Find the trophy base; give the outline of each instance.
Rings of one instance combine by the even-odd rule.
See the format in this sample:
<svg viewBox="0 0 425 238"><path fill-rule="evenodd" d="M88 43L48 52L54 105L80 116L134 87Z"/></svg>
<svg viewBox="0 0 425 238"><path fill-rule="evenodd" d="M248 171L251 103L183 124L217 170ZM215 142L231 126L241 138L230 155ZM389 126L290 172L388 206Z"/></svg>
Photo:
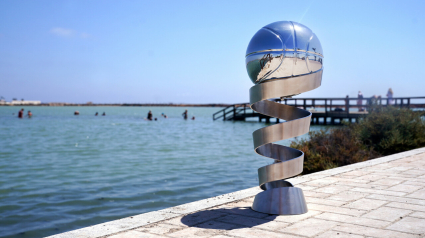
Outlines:
<svg viewBox="0 0 425 238"><path fill-rule="evenodd" d="M261 192L255 196L254 203L253 201L252 209L258 212L277 215L297 215L309 212L308 211L307 205L303 194L302 189L294 187L278 187L280 188L275 188Z"/></svg>

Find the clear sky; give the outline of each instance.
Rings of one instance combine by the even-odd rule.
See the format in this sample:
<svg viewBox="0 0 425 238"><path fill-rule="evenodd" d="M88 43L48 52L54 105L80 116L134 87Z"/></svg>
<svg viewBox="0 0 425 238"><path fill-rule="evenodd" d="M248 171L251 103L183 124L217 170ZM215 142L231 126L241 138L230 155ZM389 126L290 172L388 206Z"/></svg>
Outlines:
<svg viewBox="0 0 425 238"><path fill-rule="evenodd" d="M86 1L0 0L0 95L9 101L13 98L46 102L143 103L233 103L248 102L249 89L252 85L245 68L245 52L250 39L261 27L276 21L287 20L299 22L313 30L320 40L324 51L324 73L321 87L311 92L304 93L297 97L355 97L360 89L367 98L375 94L385 96L389 87L393 88L395 96L425 96L425 1L344 1L327 1L323 0L289 1L205 1L116 1L96 0Z"/></svg>

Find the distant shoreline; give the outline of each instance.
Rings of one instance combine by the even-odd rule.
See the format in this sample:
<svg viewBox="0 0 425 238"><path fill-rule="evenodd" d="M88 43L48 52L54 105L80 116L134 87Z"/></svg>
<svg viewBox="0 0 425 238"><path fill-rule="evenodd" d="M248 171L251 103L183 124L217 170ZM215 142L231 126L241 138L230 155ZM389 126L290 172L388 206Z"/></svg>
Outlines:
<svg viewBox="0 0 425 238"><path fill-rule="evenodd" d="M153 106L160 107L226 107L234 104L183 104L163 103L157 103L159 104L151 103L140 104L138 103L126 103L120 104L114 103L110 104L104 103L99 104L89 103L90 104L84 103L43 103L39 104L0 104L0 106L138 106L143 107L148 106L155 107Z"/></svg>

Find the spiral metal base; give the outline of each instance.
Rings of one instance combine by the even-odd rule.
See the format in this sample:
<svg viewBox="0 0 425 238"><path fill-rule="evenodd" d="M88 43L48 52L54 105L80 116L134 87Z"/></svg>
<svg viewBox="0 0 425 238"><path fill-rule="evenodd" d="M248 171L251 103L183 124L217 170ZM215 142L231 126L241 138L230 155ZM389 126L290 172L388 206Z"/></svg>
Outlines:
<svg viewBox="0 0 425 238"><path fill-rule="evenodd" d="M271 158L279 162L258 169L259 182L260 188L264 190L255 197L252 209L256 211L269 214L288 215L302 214L308 211L302 190L295 187L284 179L296 176L302 172L303 166L304 153L298 150L273 143L274 142L300 136L309 132L310 122L312 114L308 111L271 101L268 99L278 98L295 95L312 90L320 86L321 82L322 70L311 74L295 77L269 80L254 86L250 89L250 105L253 110L265 115L285 120L285 122L262 128L253 132L254 147L257 154Z"/></svg>

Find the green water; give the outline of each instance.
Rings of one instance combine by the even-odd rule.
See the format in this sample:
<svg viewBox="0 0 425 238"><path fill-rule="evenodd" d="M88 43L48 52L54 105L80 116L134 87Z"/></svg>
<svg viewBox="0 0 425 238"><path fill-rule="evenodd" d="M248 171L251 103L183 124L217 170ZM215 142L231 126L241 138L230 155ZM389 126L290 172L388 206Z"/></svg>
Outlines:
<svg viewBox="0 0 425 238"><path fill-rule="evenodd" d="M234 122L212 121L212 114L220 108L188 108L190 118L195 115L196 120L183 120L181 115L186 108L166 107L24 107L26 111L31 110L34 116L31 118L17 119L17 113L21 107L0 107L0 237L42 237L146 212L157 210L251 187L258 185L257 168L273 162L254 153L251 134L255 130L265 126L265 123L253 122ZM145 121L148 110L152 110L154 116L159 121ZM80 112L79 116L72 115L75 110ZM160 113L165 113L169 118L162 118ZM99 116L94 116L95 112L99 112ZM314 131L320 127L311 127ZM100 116L104 111L107 116Z"/></svg>

